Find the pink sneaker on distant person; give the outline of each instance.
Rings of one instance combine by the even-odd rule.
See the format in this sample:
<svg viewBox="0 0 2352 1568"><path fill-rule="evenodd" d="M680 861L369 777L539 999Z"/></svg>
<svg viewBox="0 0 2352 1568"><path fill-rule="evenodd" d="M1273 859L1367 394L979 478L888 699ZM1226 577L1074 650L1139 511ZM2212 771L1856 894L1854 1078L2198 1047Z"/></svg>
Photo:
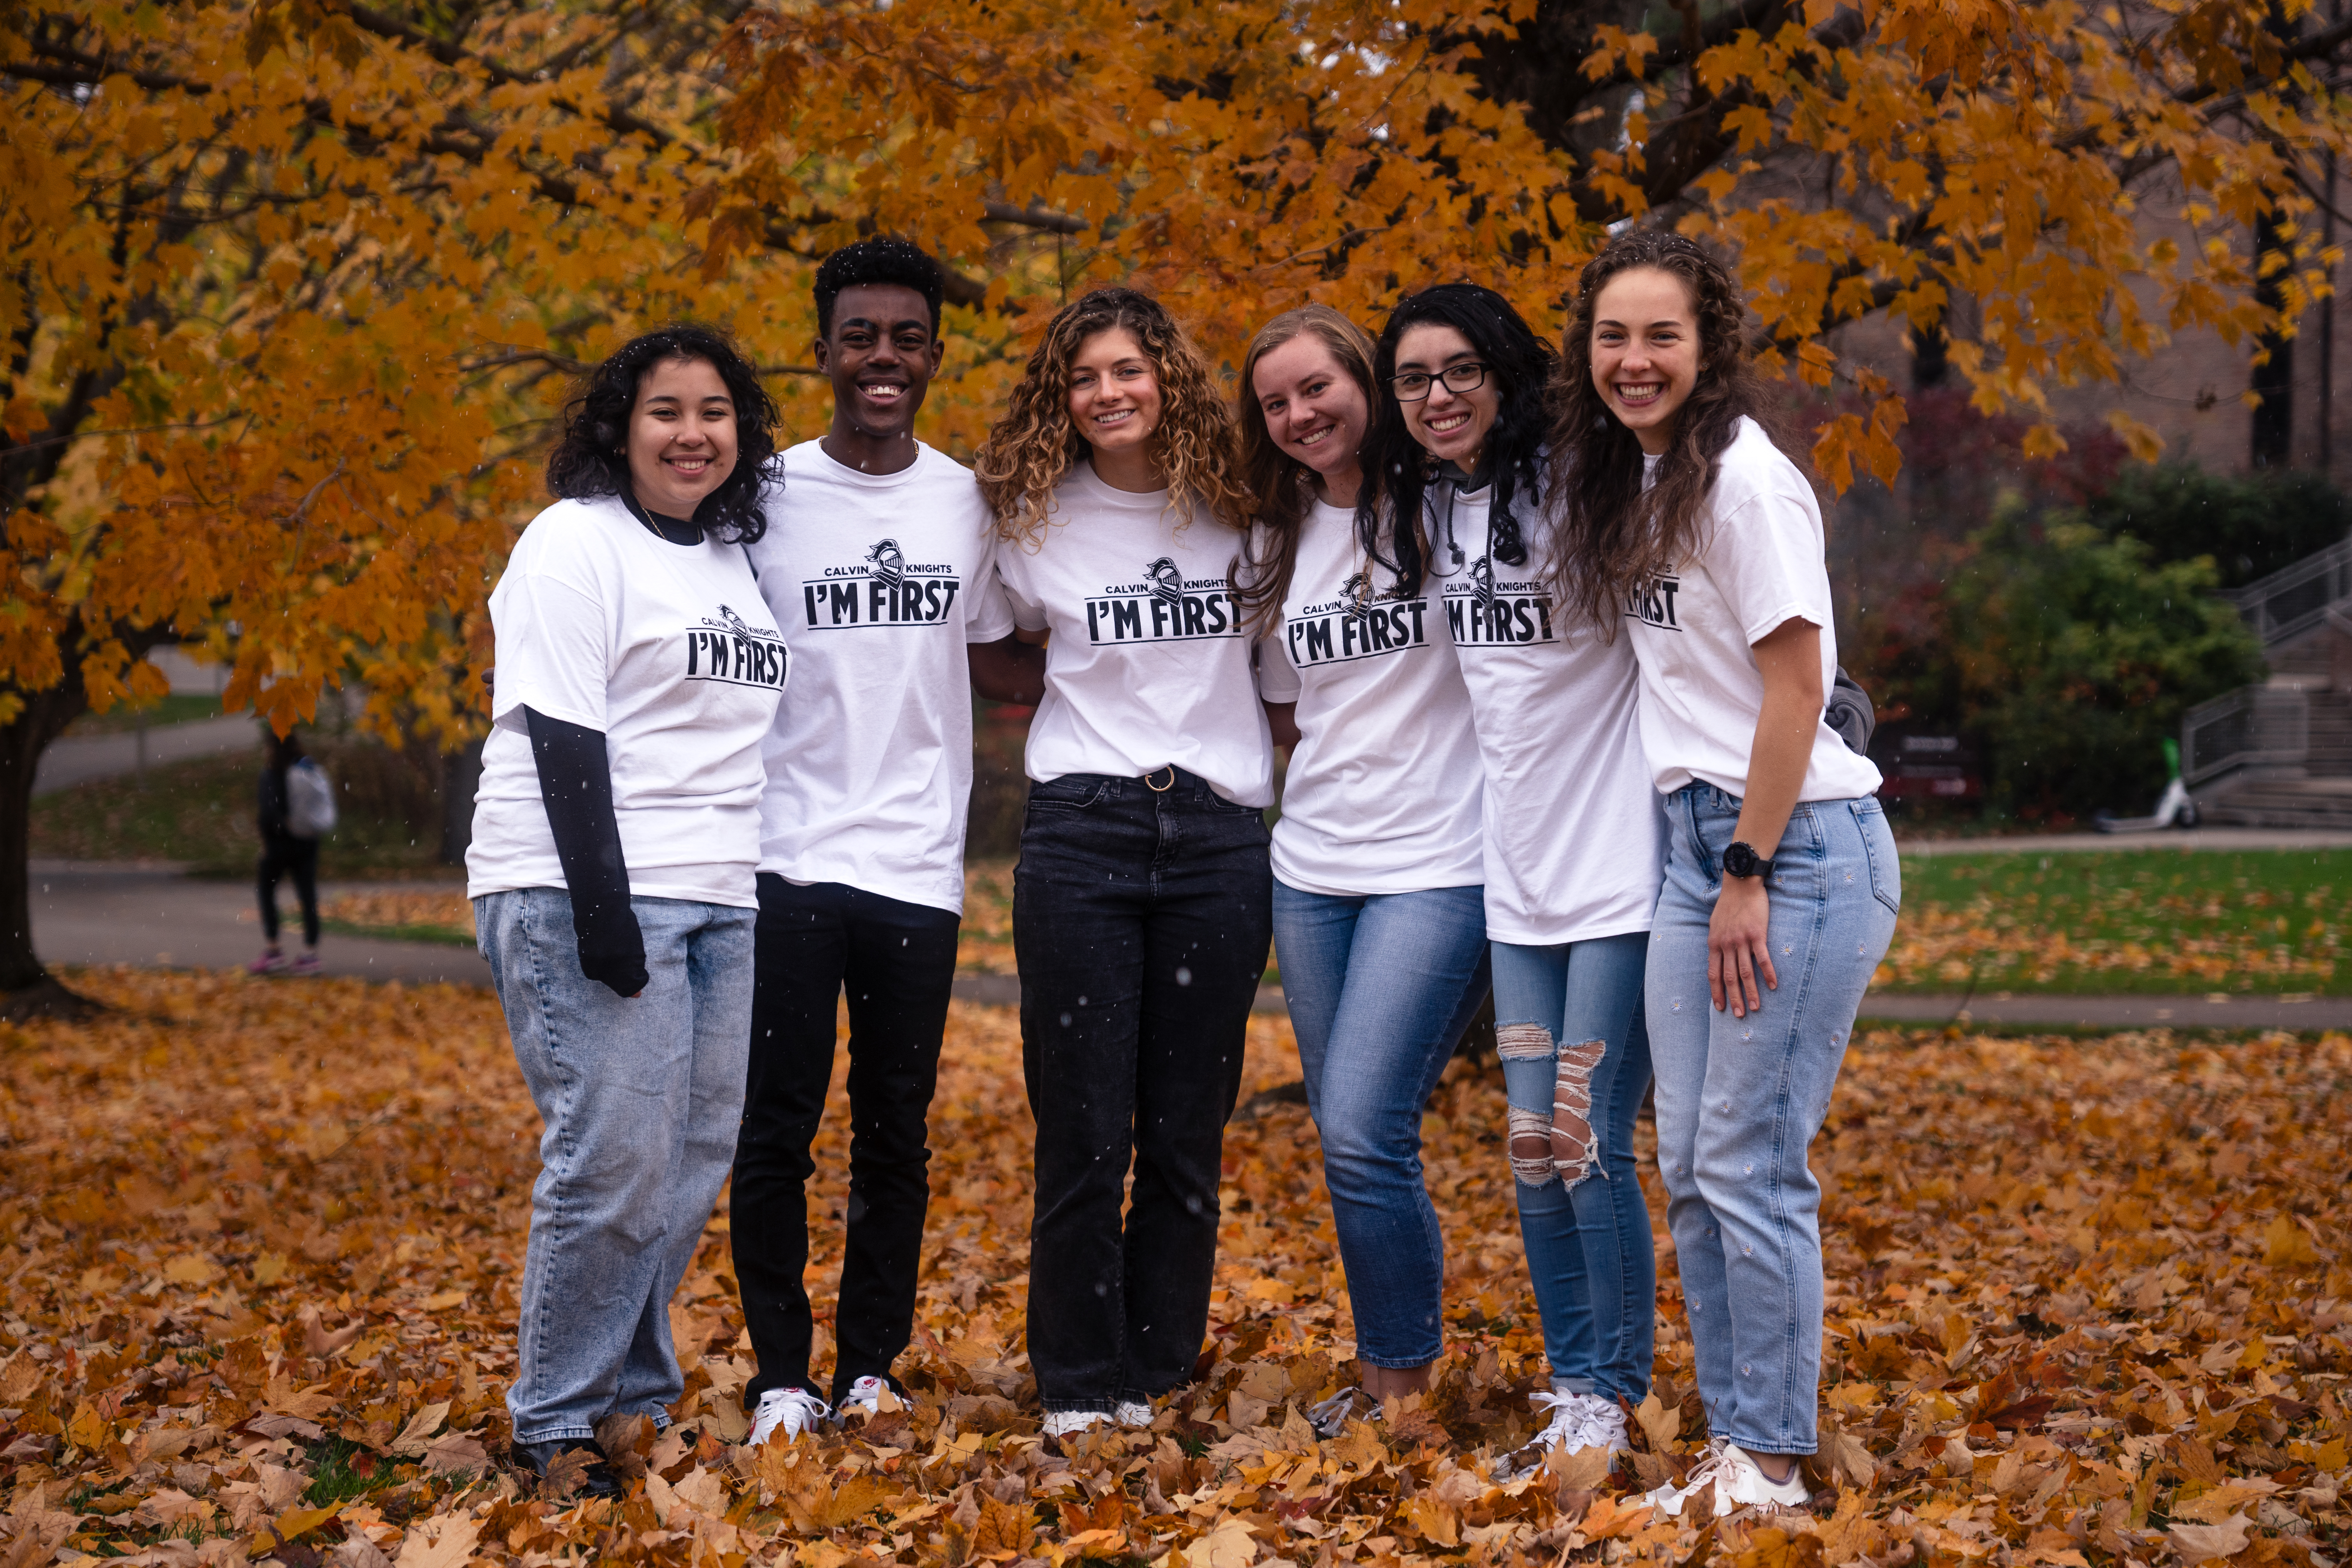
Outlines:
<svg viewBox="0 0 2352 1568"><path fill-rule="evenodd" d="M315 950L308 950L297 957L289 966L291 973L299 976L316 975L321 973L320 958Z"/></svg>
<svg viewBox="0 0 2352 1568"><path fill-rule="evenodd" d="M280 973L288 967L288 962L280 950L274 948L265 950L259 956L247 966L248 973L257 975L267 975Z"/></svg>

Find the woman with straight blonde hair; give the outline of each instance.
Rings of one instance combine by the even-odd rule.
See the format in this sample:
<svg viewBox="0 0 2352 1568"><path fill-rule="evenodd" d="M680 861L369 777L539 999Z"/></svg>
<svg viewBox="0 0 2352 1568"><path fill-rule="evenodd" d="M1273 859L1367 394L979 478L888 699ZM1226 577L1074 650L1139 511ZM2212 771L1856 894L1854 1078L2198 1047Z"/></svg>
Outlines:
<svg viewBox="0 0 2352 1568"><path fill-rule="evenodd" d="M1261 504L1238 586L1259 638L1260 685L1276 742L1292 747L1282 816L1273 833L1273 926L1311 1113L1317 1124L1353 1311L1361 1384L1316 1408L1316 1425L1334 1436L1350 1417L1376 1415L1386 1397L1424 1391L1442 1344L1444 1238L1423 1181L1419 1125L1423 1105L1488 988L1478 749L1470 704L1444 606L1362 547L1356 528L1363 443L1377 405L1371 338L1333 310L1311 305L1274 318L1252 340L1241 371L1242 458Z"/></svg>
<svg viewBox="0 0 2352 1568"><path fill-rule="evenodd" d="M998 573L1024 640L1046 643L1045 694L1030 730L1024 766L1033 782L1015 879L1014 920L1026 1084L1037 1127L1027 1347L1053 1439L1108 1422L1148 1425L1153 1401L1188 1380L1204 1333L1217 1237L1223 1128L1239 1089L1246 1024L1269 946L1271 746L1231 575L1249 501L1234 470L1232 414L1207 363L1163 306L1131 289L1098 289L1053 318L975 465L1001 531Z"/></svg>

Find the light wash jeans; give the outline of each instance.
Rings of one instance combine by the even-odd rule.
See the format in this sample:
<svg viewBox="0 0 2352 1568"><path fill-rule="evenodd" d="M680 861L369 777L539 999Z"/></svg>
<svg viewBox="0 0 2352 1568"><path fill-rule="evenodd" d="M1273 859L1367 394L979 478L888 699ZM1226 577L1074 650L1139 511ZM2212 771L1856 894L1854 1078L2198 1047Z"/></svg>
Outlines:
<svg viewBox="0 0 2352 1568"><path fill-rule="evenodd" d="M1707 928L1721 884L1720 855L1733 839L1741 802L1711 785L1694 784L1670 796L1668 861L1647 959L1647 1012L1655 1068L1658 1154L1696 1355L1697 1383L1712 1433L1763 1455L1815 1451L1823 1297L1818 1184L1807 1163L1807 1148L1824 1120L1853 1021L1870 979L1891 942L1901 896L1895 845L1874 797L1800 804L1773 857L1768 937L1779 984L1745 1019L1714 1008L1707 985Z"/></svg>
<svg viewBox="0 0 2352 1568"><path fill-rule="evenodd" d="M474 900L479 946L490 964L520 1069L544 1122L519 1310L519 1367L508 1396L515 1443L590 1439L596 1421L611 1414L643 1414L663 1427L683 1388L666 1309L692 1258L733 1155L746 1083L756 910L641 896L630 900L643 934L649 981L641 995L626 1000L581 973L569 893L544 887L488 894Z"/></svg>
<svg viewBox="0 0 2352 1568"><path fill-rule="evenodd" d="M1273 900L1275 944L1312 1114L1320 1134L1326 1177L1356 1326L1358 1360L1370 1365L1409 1370L1433 1362L1443 1350L1444 1237L1425 1184L1421 1155L1421 1118L1429 1096L1489 988L1482 887L1473 886L1390 895L1339 897L1297 890L1276 879Z"/></svg>
<svg viewBox="0 0 2352 1568"><path fill-rule="evenodd" d="M1533 1184L1513 1161L1520 1225L1555 1391L1640 1401L1650 1389L1655 1314L1655 1261L1649 1214L1635 1167L1633 1130L1653 1072L1642 1000L1647 933L1636 932L1554 945L1492 944L1498 1048L1514 1121L1530 1128L1553 1122L1562 1045L1571 1051L1571 1079L1581 1076L1591 1097L1585 1120L1595 1140L1580 1173L1552 1169ZM1596 1063L1577 1059L1596 1043L1602 1047Z"/></svg>

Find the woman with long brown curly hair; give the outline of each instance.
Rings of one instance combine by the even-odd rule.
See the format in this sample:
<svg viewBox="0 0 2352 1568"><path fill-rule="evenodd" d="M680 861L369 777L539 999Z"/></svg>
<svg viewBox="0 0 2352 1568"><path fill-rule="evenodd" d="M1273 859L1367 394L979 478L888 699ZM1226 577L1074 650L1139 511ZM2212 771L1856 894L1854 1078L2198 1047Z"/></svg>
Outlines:
<svg viewBox="0 0 2352 1568"><path fill-rule="evenodd" d="M1895 846L1877 800L1878 771L1822 721L1836 658L1822 526L1813 489L1759 420L1763 402L1747 355L1744 300L1725 268L1692 241L1666 231L1633 230L1615 239L1584 269L1566 337L1552 439L1564 470L1559 542L1564 589L1589 626L1632 625L1643 750L1657 792L1666 798L1670 842L1645 966L1646 1007L1654 1065L1658 1154L1712 1444L1686 1483L1650 1494L1664 1514L1803 1505L1796 1458L1814 1451L1823 1291L1816 1183L1805 1153L1822 1121L1860 1000L1891 939L1901 893Z"/></svg>
<svg viewBox="0 0 2352 1568"><path fill-rule="evenodd" d="M1053 1438L1107 1422L1149 1424L1151 1401L1188 1380L1204 1331L1217 1237L1222 1131L1239 1087L1246 1026L1270 941L1268 837L1261 813L1272 801L1271 745L1230 576L1249 504L1234 471L1232 413L1202 354L1156 300L1127 289L1099 289L1054 317L975 466L1000 527L999 574L1024 639L1046 643L1045 692L1031 727L1024 765L1032 784L1014 887L1025 1080L1037 1127L1027 1345Z"/></svg>

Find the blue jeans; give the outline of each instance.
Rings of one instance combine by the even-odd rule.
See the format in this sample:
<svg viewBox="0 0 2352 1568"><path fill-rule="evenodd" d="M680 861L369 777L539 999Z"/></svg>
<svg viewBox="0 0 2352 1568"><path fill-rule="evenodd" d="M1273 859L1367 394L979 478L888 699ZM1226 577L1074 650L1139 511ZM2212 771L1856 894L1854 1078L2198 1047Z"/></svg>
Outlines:
<svg viewBox="0 0 2352 1568"><path fill-rule="evenodd" d="M1013 927L1021 984L1024 1079L1037 1130L1026 1348L1046 1411L1109 1411L1118 1400L1150 1401L1190 1380L1206 1331L1218 1237L1223 1132L1241 1084L1247 1026L1268 947L1269 834L1259 811L1226 801L1198 777L1178 771L1163 791L1135 778L1070 774L1032 786L1015 877Z"/></svg>
<svg viewBox="0 0 2352 1568"><path fill-rule="evenodd" d="M562 889L537 888L488 894L474 900L479 947L490 965L520 1069L544 1123L519 1310L519 1368L507 1398L516 1443L587 1439L605 1415L643 1414L661 1426L684 1390L666 1309L693 1257L732 1158L746 1082L755 910L642 896L630 900L643 936L649 981L641 995L625 1000L581 973L570 896Z"/></svg>
<svg viewBox="0 0 2352 1568"><path fill-rule="evenodd" d="M1633 1124L1651 1079L1651 1056L1641 999L1647 933L1637 932L1546 946L1493 944L1498 1048L1512 1116L1515 1183L1522 1234L1555 1390L1641 1401L1650 1386L1655 1316L1654 1247L1633 1153ZM1556 1102L1578 1092L1590 1096L1581 1118L1591 1135L1582 1159L1542 1168L1516 1157L1522 1136L1553 1124Z"/></svg>
<svg viewBox="0 0 2352 1568"><path fill-rule="evenodd" d="M1389 895L1339 897L1297 890L1276 879L1273 903L1275 944L1312 1114L1320 1134L1325 1173L1355 1321L1359 1361L1383 1368L1416 1369L1442 1352L1443 1235L1424 1184L1420 1121L1429 1096L1489 987L1482 889L1475 886Z"/></svg>
<svg viewBox="0 0 2352 1568"><path fill-rule="evenodd" d="M1823 1287L1818 1216L1820 1188L1807 1163L1807 1148L1823 1121L1859 1004L1894 932L1901 890L1895 847L1878 802L1872 797L1800 804L1773 855L1768 928L1778 983L1745 1019L1713 1007L1707 983L1707 929L1720 886L1720 855L1733 839L1741 802L1711 785L1695 783L1670 797L1667 868L1648 954L1647 1009L1655 1064L1658 1154L1696 1355L1696 1379L1712 1433L1760 1454L1806 1454L1815 1451Z"/></svg>

